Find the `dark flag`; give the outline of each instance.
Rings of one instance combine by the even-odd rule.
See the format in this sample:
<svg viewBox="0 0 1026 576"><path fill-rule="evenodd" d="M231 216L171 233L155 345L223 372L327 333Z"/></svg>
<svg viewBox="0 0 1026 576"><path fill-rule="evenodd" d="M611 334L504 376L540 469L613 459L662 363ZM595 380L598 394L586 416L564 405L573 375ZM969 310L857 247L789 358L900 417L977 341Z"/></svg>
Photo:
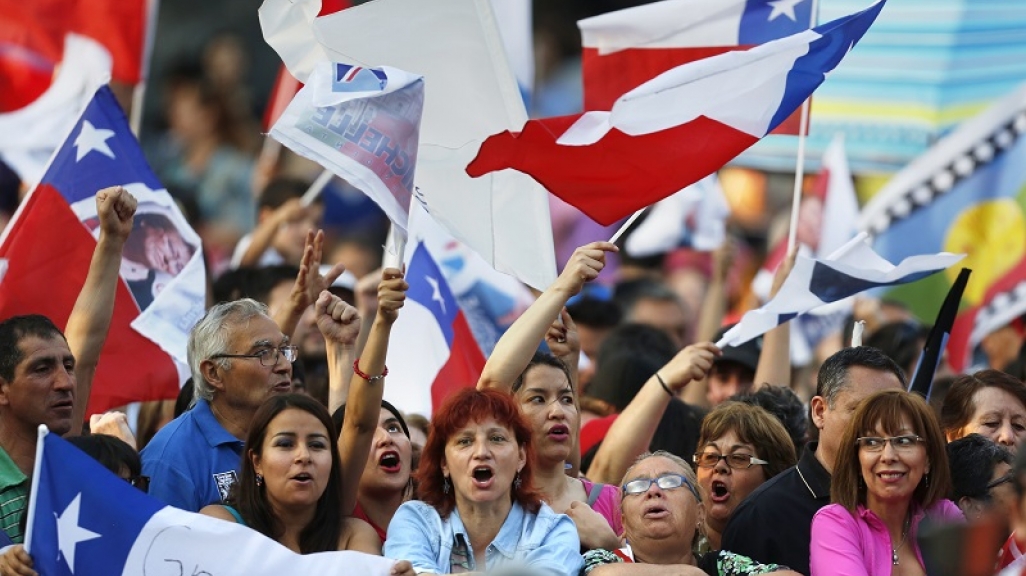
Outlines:
<svg viewBox="0 0 1026 576"><path fill-rule="evenodd" d="M951 287L941 307L934 325L929 334L909 387L909 391L920 394L929 400L933 379L941 357L951 333L959 307L971 270L963 267L957 278Z"/></svg>

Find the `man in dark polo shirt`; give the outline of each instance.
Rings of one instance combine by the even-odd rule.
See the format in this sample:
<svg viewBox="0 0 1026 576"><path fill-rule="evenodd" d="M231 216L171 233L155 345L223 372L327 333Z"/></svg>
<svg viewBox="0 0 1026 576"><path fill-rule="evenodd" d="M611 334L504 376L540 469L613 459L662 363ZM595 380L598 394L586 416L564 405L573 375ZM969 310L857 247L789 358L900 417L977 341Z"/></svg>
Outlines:
<svg viewBox="0 0 1026 576"><path fill-rule="evenodd" d="M809 444L797 465L769 480L749 495L734 511L723 534L722 548L767 563L783 564L805 575L809 575L809 550L812 517L820 508L830 503L830 477L843 431L860 401L878 391L906 386L902 370L889 358L877 349L863 346L843 349L826 360L819 370L816 396L811 399L811 415L813 424L819 429L819 442Z"/></svg>

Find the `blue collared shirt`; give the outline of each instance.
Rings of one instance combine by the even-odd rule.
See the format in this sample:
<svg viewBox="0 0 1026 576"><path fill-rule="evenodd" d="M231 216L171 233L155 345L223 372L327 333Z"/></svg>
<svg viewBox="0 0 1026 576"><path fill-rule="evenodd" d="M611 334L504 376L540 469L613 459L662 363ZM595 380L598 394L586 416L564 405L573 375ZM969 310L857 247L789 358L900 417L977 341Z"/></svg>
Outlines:
<svg viewBox="0 0 1026 576"><path fill-rule="evenodd" d="M172 506L188 511L197 512L206 505L224 502L232 485L237 481L244 443L229 433L215 418L207 401L200 399L195 406L162 428L141 452L143 474L150 477L149 494Z"/></svg>
<svg viewBox="0 0 1026 576"><path fill-rule="evenodd" d="M470 538L456 509L446 519L442 519L435 508L421 501L410 501L401 505L390 522L383 553L388 558L410 561L417 573L447 574L452 572L451 565L452 551L458 536L466 543L470 570L491 571L501 568L526 567L534 573L550 576L576 576L583 565L578 534L574 523L565 514L557 514L543 502L537 514L531 513L515 502L498 533L485 552L486 564L483 570L474 566L474 553L470 546Z"/></svg>

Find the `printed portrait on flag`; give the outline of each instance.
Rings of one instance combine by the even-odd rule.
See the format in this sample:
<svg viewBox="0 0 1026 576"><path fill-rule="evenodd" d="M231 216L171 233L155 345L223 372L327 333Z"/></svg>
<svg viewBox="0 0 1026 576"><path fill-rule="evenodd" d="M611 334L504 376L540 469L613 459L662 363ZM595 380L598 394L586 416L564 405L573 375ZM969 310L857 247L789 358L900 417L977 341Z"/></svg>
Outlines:
<svg viewBox="0 0 1026 576"><path fill-rule="evenodd" d="M141 311L146 310L173 279L183 272L194 257L202 259L200 239L188 224L167 193L156 193L140 183L125 186L139 201L131 233L124 248L120 271ZM95 201L87 199L75 203L71 208L95 238L99 236L99 222L96 214Z"/></svg>

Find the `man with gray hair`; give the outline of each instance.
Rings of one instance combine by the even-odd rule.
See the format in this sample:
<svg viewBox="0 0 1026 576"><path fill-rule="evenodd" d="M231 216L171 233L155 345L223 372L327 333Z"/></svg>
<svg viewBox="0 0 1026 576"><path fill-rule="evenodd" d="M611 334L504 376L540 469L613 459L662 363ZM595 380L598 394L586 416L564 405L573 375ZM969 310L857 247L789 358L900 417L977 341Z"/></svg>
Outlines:
<svg viewBox="0 0 1026 576"><path fill-rule="evenodd" d="M160 430L142 452L143 474L151 478L149 493L170 505L194 512L211 503L223 503L237 480L246 436L253 416L260 405L271 395L290 393L292 384L292 363L296 358L296 349L279 327L267 314L266 306L252 299L242 299L213 306L193 329L188 342L188 356L197 401L193 407ZM331 316L333 321L349 327L353 341L359 328L359 316L355 309L334 296L317 301L318 317Z"/></svg>
<svg viewBox="0 0 1026 576"><path fill-rule="evenodd" d="M777 475L752 492L734 511L723 533L722 549L747 556L760 562L785 565L802 574L809 574L809 553L812 517L820 508L830 503L830 480L843 432L860 402L877 391L906 386L905 375L895 362L875 348L862 346L842 349L826 360L819 370L817 392L810 402L812 423L819 429L819 441L808 445L797 465Z"/></svg>

